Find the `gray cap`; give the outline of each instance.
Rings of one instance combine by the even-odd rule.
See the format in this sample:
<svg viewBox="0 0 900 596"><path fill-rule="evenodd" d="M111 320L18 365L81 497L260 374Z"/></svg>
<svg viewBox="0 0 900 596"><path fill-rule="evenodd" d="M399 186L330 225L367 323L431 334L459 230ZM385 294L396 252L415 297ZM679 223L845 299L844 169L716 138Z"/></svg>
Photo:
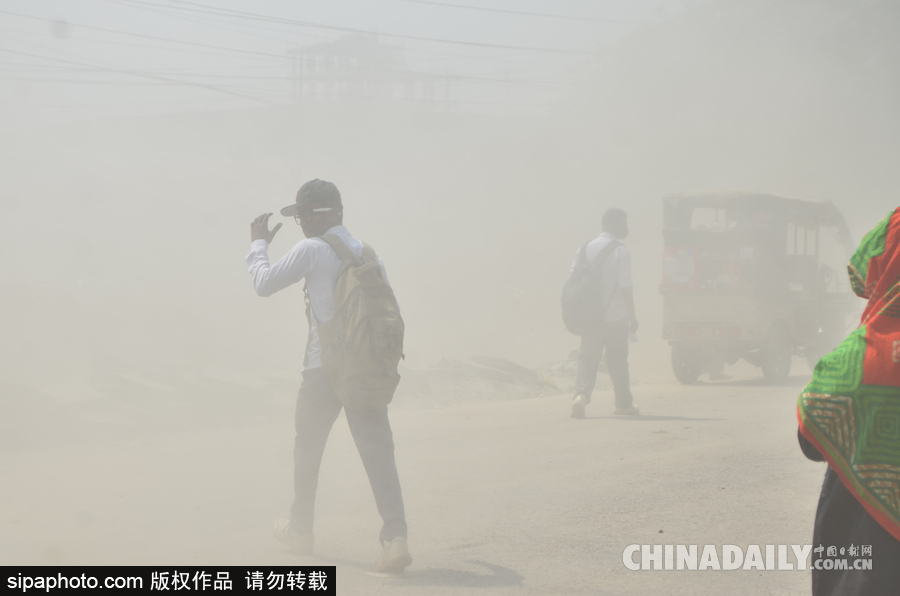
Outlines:
<svg viewBox="0 0 900 596"><path fill-rule="evenodd" d="M279 212L284 216L289 217L299 215L302 207L309 202L317 202L327 206L342 208L341 196L335 184L318 179L314 179L307 182L301 187L297 193L295 203L284 208Z"/></svg>

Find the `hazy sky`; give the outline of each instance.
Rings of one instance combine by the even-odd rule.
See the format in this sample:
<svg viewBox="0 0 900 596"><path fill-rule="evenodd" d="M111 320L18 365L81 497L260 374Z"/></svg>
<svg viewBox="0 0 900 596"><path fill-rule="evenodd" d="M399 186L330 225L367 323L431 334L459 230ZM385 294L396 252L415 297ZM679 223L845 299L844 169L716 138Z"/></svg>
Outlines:
<svg viewBox="0 0 900 596"><path fill-rule="evenodd" d="M598 233L603 210L616 206L629 212L641 341L634 346L634 378L672 379L662 330L660 196L704 189L752 190L833 200L847 218L856 241L896 204L898 105L897 11L884 3L730 0L667 5L668 19L657 3L505 2L482 0L481 7L640 22L616 23L506 14L407 1L225 4L202 9L192 0L86 0L80 3L0 2L0 124L89 120L65 126L2 127L0 170L0 292L7 283L10 304L33 304L31 316L9 307L6 344L13 372L32 370L38 384L48 357L18 349L27 338L40 346L61 346L63 331L73 338L71 355L99 354L96 366L72 359L72 374L233 366L251 371L250 358L278 359L292 371L306 342L299 287L263 302L254 295L244 266L250 220L288 204L302 183L314 177L335 181L346 200L348 227L383 255L407 319L409 366L430 366L441 356L496 355L536 367L561 360L578 344L559 320L559 293L576 249ZM294 109L268 109L292 101L286 49L347 35L347 28L380 31L382 44L403 44L409 71L458 75L462 104L450 115L427 104L386 109L324 101ZM391 38L385 32L499 45L551 48L581 52L556 54ZM269 253L276 259L303 237L289 219ZM88 317L64 309L79 302L100 321L90 334L72 326ZM515 117L517 104L548 104L545 118ZM275 22L222 16L223 9L275 16ZM31 295L57 295L62 306L38 304ZM304 28L285 20L324 24L346 29ZM507 80L517 85L477 84L475 77Z"/></svg>
<svg viewBox="0 0 900 596"><path fill-rule="evenodd" d="M473 110L540 104L553 101L576 81L592 52L617 41L643 24L680 10L680 0L614 0L602 3L586 0L549 1L471 0L444 2L416 0L337 0L329 2L174 0L46 0L28 1L0 0L0 104L7 119L45 121L277 105L292 101L287 49L346 37L353 30L378 32L382 44L403 45L407 70L457 78L455 99L469 102L464 109ZM446 40L505 47L427 41L410 37ZM558 49L562 52L534 51L517 48Z"/></svg>

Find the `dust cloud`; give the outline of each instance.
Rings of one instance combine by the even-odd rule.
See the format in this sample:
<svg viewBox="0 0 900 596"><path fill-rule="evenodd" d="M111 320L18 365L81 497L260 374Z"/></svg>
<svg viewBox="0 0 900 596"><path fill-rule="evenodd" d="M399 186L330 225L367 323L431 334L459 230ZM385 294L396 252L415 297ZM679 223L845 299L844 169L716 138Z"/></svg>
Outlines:
<svg viewBox="0 0 900 596"><path fill-rule="evenodd" d="M316 177L335 182L343 195L346 226L381 254L405 317L408 378L444 359L498 356L535 370L563 361L578 344L560 321L559 295L577 248L600 232L600 215L611 206L628 211L640 341L631 346L632 377L640 384L674 382L661 332L662 197L668 193L706 189L752 190L832 200L848 220L855 242L895 205L900 184L900 45L900 7L890 2L711 1L689 4L585 58L578 84L544 108L523 113L353 102L324 103L42 124L6 121L3 127L0 198L0 403L4 407L1 448L13 452L69 440L96 441L104 432L128 440L133 425L147 422L182 431L254 419L271 402L290 424L290 401L299 381L306 330L300 286L262 300L255 295L244 263L252 218L291 203L301 183ZM273 262L303 237L298 226L288 219L269 250ZM78 435L79 416L90 411L93 437Z"/></svg>

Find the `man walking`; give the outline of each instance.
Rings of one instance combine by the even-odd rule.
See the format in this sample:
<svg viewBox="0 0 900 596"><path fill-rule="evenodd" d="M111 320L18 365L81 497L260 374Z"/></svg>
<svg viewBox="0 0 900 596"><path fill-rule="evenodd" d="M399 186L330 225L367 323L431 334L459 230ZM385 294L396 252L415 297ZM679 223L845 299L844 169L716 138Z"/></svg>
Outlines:
<svg viewBox="0 0 900 596"><path fill-rule="evenodd" d="M614 415L637 415L640 410L633 404L628 366L628 353L629 333L637 330L638 322L635 316L631 274L631 257L628 248L618 241L628 236L627 215L622 209L610 208L604 214L602 220L602 233L579 250L572 268L573 273L579 266L584 266L583 259L598 269L593 274L599 276L601 292L597 306L602 315L601 322L582 334L576 380L575 394L571 412L572 418L583 418L596 382L598 366L605 347L607 358L607 368L613 385L615 397Z"/></svg>
<svg viewBox="0 0 900 596"><path fill-rule="evenodd" d="M281 210L281 215L294 217L306 237L271 267L267 253L268 244L283 224L279 223L269 230L268 221L271 213L260 215L251 224L251 250L246 260L257 294L265 298L305 278L308 300L309 336L295 415L294 480L295 496L289 519L275 521L274 533L276 538L300 554L312 554L314 507L319 468L329 433L343 406L322 369L320 340L317 328L334 317L335 286L342 266L342 259L321 236L328 234L338 237L357 258L363 254L363 243L352 237L342 222L343 207L339 191L333 183L315 179L303 185L297 193L295 203ZM346 408L346 417L370 482L383 523L380 538L383 553L373 569L380 572L399 572L412 563L407 544L407 527L400 485L395 462L392 434L386 406L375 409Z"/></svg>

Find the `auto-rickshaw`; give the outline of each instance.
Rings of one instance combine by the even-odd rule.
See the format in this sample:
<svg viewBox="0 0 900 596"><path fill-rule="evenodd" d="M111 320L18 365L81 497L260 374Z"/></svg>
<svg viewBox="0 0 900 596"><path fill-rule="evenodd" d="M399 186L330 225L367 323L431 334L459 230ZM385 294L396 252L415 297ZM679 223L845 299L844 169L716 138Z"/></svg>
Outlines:
<svg viewBox="0 0 900 596"><path fill-rule="evenodd" d="M733 364L742 358L761 368L765 379L780 383L789 376L793 355L804 357L811 366L842 341L858 302L850 288L846 268L853 246L844 217L830 201L788 198L757 192L695 192L664 196L664 248L661 290L664 302L663 337L671 345L673 371L680 382L693 385L702 374L721 375L725 364Z"/></svg>

